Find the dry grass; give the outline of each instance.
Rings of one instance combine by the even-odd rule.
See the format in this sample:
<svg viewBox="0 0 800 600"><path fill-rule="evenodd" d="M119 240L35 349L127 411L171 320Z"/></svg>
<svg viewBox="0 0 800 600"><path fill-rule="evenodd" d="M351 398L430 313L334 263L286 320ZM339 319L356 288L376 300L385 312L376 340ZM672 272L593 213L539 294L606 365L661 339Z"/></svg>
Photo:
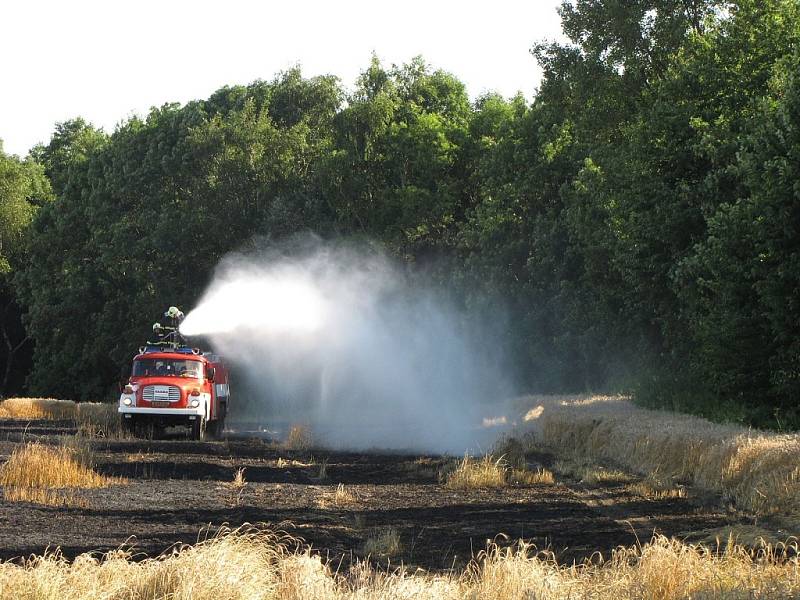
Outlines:
<svg viewBox="0 0 800 600"><path fill-rule="evenodd" d="M313 438L310 429L304 425L293 425L289 430L285 444L286 449L297 451L306 451L312 448L313 444Z"/></svg>
<svg viewBox="0 0 800 600"><path fill-rule="evenodd" d="M68 400L60 400L48 398L9 398L0 402L0 418L32 420L40 419L53 420L74 420L76 413L76 403Z"/></svg>
<svg viewBox="0 0 800 600"><path fill-rule="evenodd" d="M160 457L156 454L148 450L146 451L140 450L134 453L127 453L123 455L124 462L135 463L142 463L158 461Z"/></svg>
<svg viewBox="0 0 800 600"><path fill-rule="evenodd" d="M534 436L529 433L519 437L503 436L493 445L492 454L501 457L503 462L506 466L506 481L512 483L522 485L535 485L539 484L550 485L555 484L555 478L553 473L544 467L531 465L528 461L528 456L533 453L543 451Z"/></svg>
<svg viewBox="0 0 800 600"><path fill-rule="evenodd" d="M653 499L664 499L685 498L688 494L685 486L677 484L669 478L660 478L657 473L651 473L640 481L636 482L629 486L630 490L635 493Z"/></svg>
<svg viewBox="0 0 800 600"><path fill-rule="evenodd" d="M641 548L620 549L605 561L598 560L575 566L560 566L548 555L538 554L525 544L503 549L493 546L478 555L464 572L437 575L396 569L377 569L362 561L345 571L306 550L296 550L292 541L264 531L242 530L222 535L160 558L132 561L128 551L114 551L99 559L85 554L70 564L56 553L27 559L24 563L0 563L0 598L16 599L111 600L133 599L210 600L277 599L365 600L394 599L442 600L471 599L497 600L535 598L539 600L595 599L640 600L717 599L721 600L794 598L800 594L800 571L796 558L781 560L772 548L763 548L755 555L731 544L725 551L712 551L659 537Z"/></svg>
<svg viewBox="0 0 800 600"><path fill-rule="evenodd" d="M98 437L116 439L127 437L127 433L123 431L120 416L117 410L117 405L112 403L91 403L87 402L77 404L75 418L78 434L88 437Z"/></svg>
<svg viewBox="0 0 800 600"><path fill-rule="evenodd" d="M350 490L345 487L345 485L340 483L333 492L327 492L322 495L317 502L317 506L320 508L328 508L332 507L341 508L354 505L357 499L355 494Z"/></svg>
<svg viewBox="0 0 800 600"><path fill-rule="evenodd" d="M447 488L462 490L505 487L510 484L525 485L535 485L539 484L550 485L555 484L555 478L552 472L542 467L527 469L523 460L520 467L514 468L503 455L497 458L490 454L480 458L464 457L452 468L446 470L443 479Z"/></svg>
<svg viewBox="0 0 800 600"><path fill-rule="evenodd" d="M85 506L85 501L76 490L104 487L114 484L124 483L124 479L107 477L97 473L92 469L90 452L87 447L78 445L73 442L72 446L51 447L37 443L27 443L14 449L7 462L0 467L0 484L3 488L4 498L9 501L25 501L49 505Z"/></svg>
<svg viewBox="0 0 800 600"><path fill-rule="evenodd" d="M245 468L241 467L235 471L233 480L230 485L235 489L240 489L246 486L245 473Z"/></svg>
<svg viewBox="0 0 800 600"><path fill-rule="evenodd" d="M562 475L570 477L587 484L592 485L603 484L607 485L620 484L632 482L634 478L631 474L623 472L617 469L609 468L603 466L584 459L570 458L563 458L555 462L553 466L556 472Z"/></svg>
<svg viewBox="0 0 800 600"><path fill-rule="evenodd" d="M397 470L406 474L411 478L418 481L436 481L440 483L445 481L447 475L457 467L456 461L450 459L439 457L419 457L411 461L407 461L397 465Z"/></svg>
<svg viewBox="0 0 800 600"><path fill-rule="evenodd" d="M507 465L502 458L495 459L491 454L479 459L465 456L454 470L447 475L445 484L448 488L464 490L481 488L504 487L506 482Z"/></svg>
<svg viewBox="0 0 800 600"><path fill-rule="evenodd" d="M365 541L363 551L364 555L373 557L382 556L397 556L402 550L402 546L399 533L392 527L374 531Z"/></svg>
<svg viewBox="0 0 800 600"><path fill-rule="evenodd" d="M232 481L222 484L222 488L226 493L226 497L225 501L228 506L233 507L237 507L241 505L243 496L247 485L245 477L245 468L240 466L234 473Z"/></svg>
<svg viewBox="0 0 800 600"><path fill-rule="evenodd" d="M737 523L732 525L726 525L721 527L701 530L694 530L680 534L681 538L691 539L692 541L716 548L724 548L729 545L738 545L752 549L780 548L785 546L786 538L785 532L781 537L781 532L774 529L768 529L752 524Z"/></svg>
<svg viewBox="0 0 800 600"><path fill-rule="evenodd" d="M595 461L609 461L645 475L657 473L664 479L688 482L700 489L720 494L739 507L762 515L775 514L800 515L800 434L786 435L747 429L733 425L716 424L694 416L639 408L622 397L527 397L521 401L527 408L536 407L527 414L537 413L527 422L537 428L543 442L560 454L572 455Z"/></svg>
<svg viewBox="0 0 800 600"><path fill-rule="evenodd" d="M0 485L15 487L61 488L68 487L93 488L107 485L108 479L94 472L83 457L78 456L71 448L47 446L39 443L27 443L14 449L8 460L0 469Z"/></svg>
<svg viewBox="0 0 800 600"><path fill-rule="evenodd" d="M511 481L516 484L525 485L534 485L538 484L551 485L555 485L555 478L553 473L547 469L543 468L538 468L534 470L514 469L511 471L509 476Z"/></svg>
<svg viewBox="0 0 800 600"><path fill-rule="evenodd" d="M583 482L593 485L603 484L608 485L630 482L633 478L630 474L611 468L607 468L600 466L585 470L582 477Z"/></svg>
<svg viewBox="0 0 800 600"><path fill-rule="evenodd" d="M27 502L46 506L69 507L88 508L89 504L88 499L82 496L80 492L74 488L56 489L10 487L4 489L3 497L6 501L13 502Z"/></svg>
<svg viewBox="0 0 800 600"><path fill-rule="evenodd" d="M115 403L106 403L92 402L78 403L68 400L60 400L45 398L11 398L0 402L0 418L8 419L73 421L76 425L78 434L87 437L121 438L125 437Z"/></svg>
<svg viewBox="0 0 800 600"><path fill-rule="evenodd" d="M292 459L285 459L279 456L276 460L276 468L297 467L310 467L315 465L313 457L309 457L307 461Z"/></svg>
<svg viewBox="0 0 800 600"><path fill-rule="evenodd" d="M543 450L534 435L530 432L516 436L503 435L494 445L490 453L498 456L502 456L504 460L511 468L520 469L526 469L528 465L528 455L535 452Z"/></svg>
<svg viewBox="0 0 800 600"><path fill-rule="evenodd" d="M596 561L570 567L559 566L548 555L532 555L523 543L515 549L490 548L471 568L469 580L475 598L516 598L559 599L575 598L656 599L663 600L699 598L717 599L790 598L800 592L800 574L796 560L783 563L770 547L755 556L740 547L731 546L725 551L715 552L700 546L685 545L661 536L641 548L619 549L606 561Z"/></svg>
<svg viewBox="0 0 800 600"><path fill-rule="evenodd" d="M344 484L339 483L337 486L336 490L333 495L333 503L337 506L345 506L354 504L356 500L355 494L351 491L345 488Z"/></svg>

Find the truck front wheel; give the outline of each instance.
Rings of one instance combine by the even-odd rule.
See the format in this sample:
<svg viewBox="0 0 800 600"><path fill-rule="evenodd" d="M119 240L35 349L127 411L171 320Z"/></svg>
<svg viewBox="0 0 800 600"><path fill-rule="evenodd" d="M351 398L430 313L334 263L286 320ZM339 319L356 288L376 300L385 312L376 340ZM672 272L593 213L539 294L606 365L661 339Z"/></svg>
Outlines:
<svg viewBox="0 0 800 600"><path fill-rule="evenodd" d="M133 418L128 418L127 419L125 415L121 415L121 429L124 434L131 436L135 435L135 422Z"/></svg>
<svg viewBox="0 0 800 600"><path fill-rule="evenodd" d="M204 440L206 433L206 421L205 417L199 415L195 420L191 422L191 435L192 439L197 440Z"/></svg>

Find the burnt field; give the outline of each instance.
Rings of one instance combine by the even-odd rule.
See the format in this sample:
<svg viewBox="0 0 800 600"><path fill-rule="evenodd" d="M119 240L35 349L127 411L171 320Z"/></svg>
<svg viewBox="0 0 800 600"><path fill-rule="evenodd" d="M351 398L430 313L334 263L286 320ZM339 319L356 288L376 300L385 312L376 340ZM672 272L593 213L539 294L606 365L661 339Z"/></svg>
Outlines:
<svg viewBox="0 0 800 600"><path fill-rule="evenodd" d="M194 442L179 438L160 440L87 440L98 473L127 479L126 483L81 491L78 506L50 506L2 499L0 512L0 559L7 560L58 548L69 558L85 552L106 551L125 545L136 547L140 557L158 555L179 543L192 543L220 526L263 523L306 541L323 556L347 564L369 552L369 541L391 533L397 544L382 560L437 570L461 566L491 540L503 543L523 539L554 552L561 563L584 559L599 551L606 555L614 548L648 542L656 532L694 541L723 526L744 524L747 519L723 508L718 499L702 498L691 492L681 497L662 497L642 492L635 478L588 483L558 470L557 457L543 451L528 452L525 459L529 467L555 470L555 483L510 484L502 487L478 489L451 489L442 482L454 458L396 454L332 452L321 449L291 450L267 439L232 433L222 441ZM0 460L5 461L16 446L33 441L56 445L76 432L70 422L0 420Z"/></svg>

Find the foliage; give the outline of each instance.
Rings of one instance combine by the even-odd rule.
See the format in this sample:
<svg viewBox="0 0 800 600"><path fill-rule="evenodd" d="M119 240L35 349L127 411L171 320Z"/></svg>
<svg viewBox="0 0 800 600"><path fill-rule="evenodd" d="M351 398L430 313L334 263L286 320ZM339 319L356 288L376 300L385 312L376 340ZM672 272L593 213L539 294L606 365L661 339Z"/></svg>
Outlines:
<svg viewBox="0 0 800 600"><path fill-rule="evenodd" d="M800 61L796 55L774 73L774 98L763 98L757 114L743 138L734 169L743 186L742 196L721 204L708 221L708 235L680 265L675 277L681 285L685 313L695 341L696 368L705 378L718 396L738 398L746 402L769 401L784 418L799 419L795 400L800 392L800 339L797 334L800 321L800 293L796 284L800 279L800 191L797 186L800 175Z"/></svg>
<svg viewBox="0 0 800 600"><path fill-rule="evenodd" d="M494 335L508 343L520 387L545 391L625 390L650 405L678 407L727 419L781 427L800 425L795 402L800 386L800 348L797 241L799 8L795 0L716 2L712 0L571 0L560 7L566 43L539 43L532 49L545 74L533 102L488 94L471 103L460 80L417 59L387 68L375 56L348 93L334 76L304 78L298 68L249 85L220 88L209 99L154 108L146 118L130 118L108 136L79 119L58 125L51 142L15 165L47 174L59 198L36 213L13 286L26 311L26 330L37 341L29 381L31 391L74 398L98 397L114 389L119 373L166 301L193 306L221 256L251 243L268 244L306 230L322 235L375 239L412 269L434 276L471 318L496 317ZM30 200L15 200L25 225L33 218Z"/></svg>
<svg viewBox="0 0 800 600"><path fill-rule="evenodd" d="M74 119L56 124L55 129L50 141L46 146L39 144L31 150L31 157L38 163L44 166L45 172L56 194L62 195L70 179L70 169L74 165L79 164L85 160L91 152L95 150L105 142L106 137L101 130L97 130L83 119L79 117Z"/></svg>
<svg viewBox="0 0 800 600"><path fill-rule="evenodd" d="M4 153L0 141L0 337L3 341L0 350L0 398L4 397L9 385L19 386L20 380L11 376L15 360L29 339L22 326L16 292L12 282L14 274L24 262L30 226L39 207L51 197L51 188L41 166L33 160L22 160Z"/></svg>

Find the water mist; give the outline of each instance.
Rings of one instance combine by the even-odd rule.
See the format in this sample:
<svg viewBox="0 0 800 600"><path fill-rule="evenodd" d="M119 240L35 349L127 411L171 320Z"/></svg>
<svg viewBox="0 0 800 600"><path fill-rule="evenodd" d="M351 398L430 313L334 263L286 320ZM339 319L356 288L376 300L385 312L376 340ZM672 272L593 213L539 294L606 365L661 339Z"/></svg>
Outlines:
<svg viewBox="0 0 800 600"><path fill-rule="evenodd" d="M239 380L232 383L232 418L274 424L304 424L310 427L317 442L336 448L417 450L460 453L481 444L480 425L487 406L507 393L506 380L496 367L497 350L487 347L486 325L478 329L427 286L401 272L389 258L371 249L356 250L313 242L298 251L232 255L223 260L198 306L187 315L180 329L185 336L205 336L237 371Z"/></svg>

